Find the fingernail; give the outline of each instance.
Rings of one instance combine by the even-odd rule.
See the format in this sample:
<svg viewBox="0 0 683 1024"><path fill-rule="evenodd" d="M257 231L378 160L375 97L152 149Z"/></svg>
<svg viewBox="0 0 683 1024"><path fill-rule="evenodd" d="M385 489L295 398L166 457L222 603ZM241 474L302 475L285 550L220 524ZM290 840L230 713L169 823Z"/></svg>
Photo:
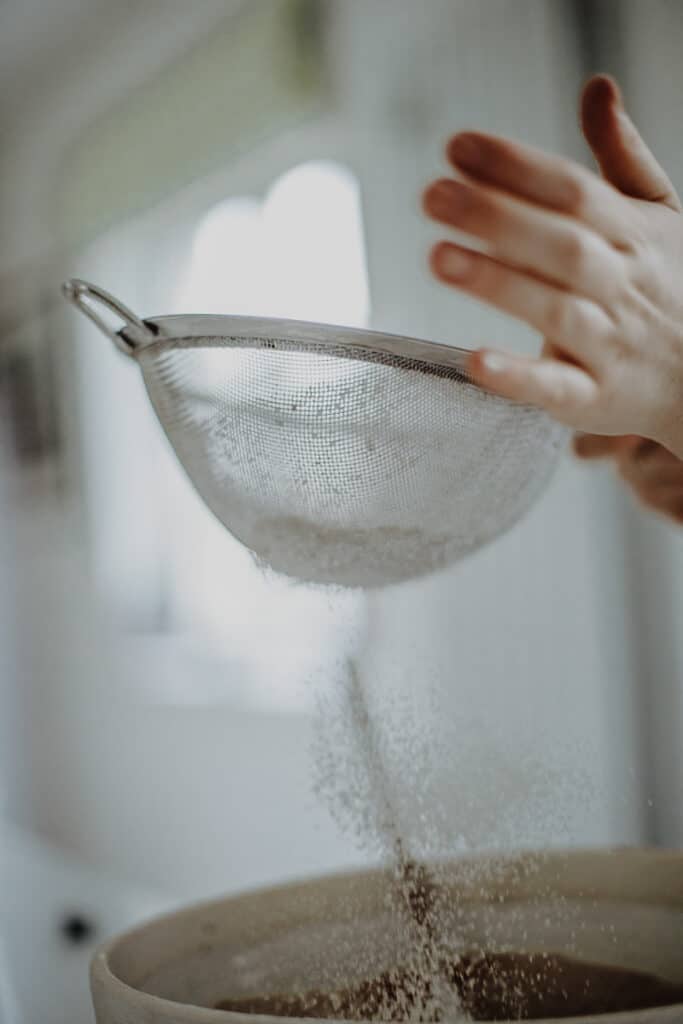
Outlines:
<svg viewBox="0 0 683 1024"><path fill-rule="evenodd" d="M449 148L450 156L458 163L471 168L475 168L481 163L481 148L473 136L468 134L462 134L455 137L450 144Z"/></svg>
<svg viewBox="0 0 683 1024"><path fill-rule="evenodd" d="M458 249L449 248L444 250L440 254L440 263L443 273L450 278L455 280L465 278L471 269L473 262L469 253Z"/></svg>
<svg viewBox="0 0 683 1024"><path fill-rule="evenodd" d="M480 362L482 367L488 374L495 374L503 372L506 368L506 360L500 353L489 351L481 353Z"/></svg>

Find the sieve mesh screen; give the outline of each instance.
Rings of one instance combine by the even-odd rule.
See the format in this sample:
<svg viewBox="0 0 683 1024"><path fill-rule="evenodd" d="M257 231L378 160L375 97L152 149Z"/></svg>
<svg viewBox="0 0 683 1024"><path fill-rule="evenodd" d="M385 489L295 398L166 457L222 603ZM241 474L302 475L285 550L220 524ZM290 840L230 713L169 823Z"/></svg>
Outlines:
<svg viewBox="0 0 683 1024"><path fill-rule="evenodd" d="M545 485L555 463L563 432L541 412L506 401L481 391L458 370L411 357L409 341L400 355L374 349L259 335L168 337L140 347L135 353L158 417L194 486L220 521L262 561L290 577L317 583L372 587L395 582L443 568L494 538L520 518Z"/></svg>

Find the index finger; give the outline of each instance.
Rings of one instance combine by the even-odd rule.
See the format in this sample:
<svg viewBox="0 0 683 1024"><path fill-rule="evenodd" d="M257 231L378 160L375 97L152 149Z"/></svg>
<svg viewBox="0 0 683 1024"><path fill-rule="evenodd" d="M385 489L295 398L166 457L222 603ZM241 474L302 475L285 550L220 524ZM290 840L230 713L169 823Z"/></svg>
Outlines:
<svg viewBox="0 0 683 1024"><path fill-rule="evenodd" d="M447 145L447 157L454 166L469 176L586 223L609 240L619 245L629 241L628 225L633 219L633 208L619 191L579 164L532 147L499 137L475 132L464 132L453 137Z"/></svg>

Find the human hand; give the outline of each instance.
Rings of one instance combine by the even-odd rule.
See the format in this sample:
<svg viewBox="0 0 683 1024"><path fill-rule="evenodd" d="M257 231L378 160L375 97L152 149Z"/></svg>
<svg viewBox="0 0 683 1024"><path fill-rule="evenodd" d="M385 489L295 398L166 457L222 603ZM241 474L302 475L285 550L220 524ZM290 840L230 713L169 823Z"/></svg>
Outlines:
<svg viewBox="0 0 683 1024"><path fill-rule="evenodd" d="M472 355L469 368L474 379L489 390L519 401L543 407L558 420L578 430L598 434L634 434L657 441L683 458L683 220L681 204L672 186L624 110L617 86L603 75L588 82L581 100L582 127L606 180L572 162L501 138L468 131L455 136L448 145L448 158L463 180L440 179L426 189L423 207L432 218L485 242L485 253L442 241L431 250L431 267L439 279L530 324L546 337L542 353L537 359L481 349Z"/></svg>
<svg viewBox="0 0 683 1024"><path fill-rule="evenodd" d="M610 437L586 434L574 438L574 450L579 457L589 460L604 459L612 460L621 476L643 504L679 524L683 524L683 462L669 451L655 442L634 436Z"/></svg>

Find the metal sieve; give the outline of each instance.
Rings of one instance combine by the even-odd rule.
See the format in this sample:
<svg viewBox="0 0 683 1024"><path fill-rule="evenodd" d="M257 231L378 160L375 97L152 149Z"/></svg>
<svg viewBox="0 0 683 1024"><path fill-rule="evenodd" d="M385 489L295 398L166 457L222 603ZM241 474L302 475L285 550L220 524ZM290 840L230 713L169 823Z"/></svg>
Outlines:
<svg viewBox="0 0 683 1024"><path fill-rule="evenodd" d="M170 316L141 320L104 290L78 279L64 284L64 294L139 365L157 416L190 480L214 514L260 561L291 578L323 584L376 587L416 577L448 566L507 530L526 512L548 482L566 432L539 410L516 404L483 391L467 377L467 351L450 346L359 329L285 320L213 315ZM124 325L117 331L101 316L101 306L117 316Z"/></svg>

